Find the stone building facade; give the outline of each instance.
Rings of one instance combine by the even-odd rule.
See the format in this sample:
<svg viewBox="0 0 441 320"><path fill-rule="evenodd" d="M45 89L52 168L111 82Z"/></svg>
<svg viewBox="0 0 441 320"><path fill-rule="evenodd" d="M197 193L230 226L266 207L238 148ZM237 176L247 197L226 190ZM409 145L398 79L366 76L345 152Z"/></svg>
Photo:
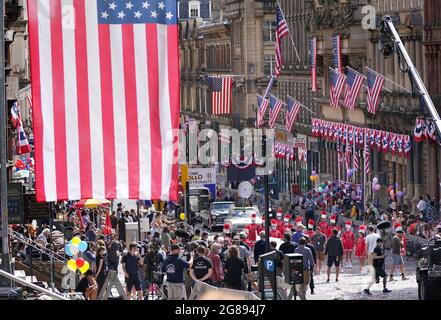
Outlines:
<svg viewBox="0 0 441 320"><path fill-rule="evenodd" d="M428 79L435 77L435 71L427 72L427 50L431 48L433 57L436 40L424 20L428 9L421 0L400 1L382 0L367 1L361 0L339 1L311 0L305 2L308 23L305 28L309 36L317 36L318 91L313 100L320 106L320 117L331 121L387 131L399 134L412 135L415 124L415 118L424 114L424 109L420 104L419 99L412 94L412 85L408 74L400 70L398 56L394 55L387 59L381 55L378 49L381 36L377 28L365 30L361 23L364 16L362 12L364 5L374 6L378 24L384 15L390 15L396 20L396 27L415 65L425 82L430 84L433 93L437 93L434 82ZM434 143L413 143L411 155L408 159L378 152L373 150L371 161L371 175L368 180L377 175L384 186L392 186L398 184L398 189L406 193L404 200L408 205L414 205L419 195L427 193L439 200L439 171L440 165L438 148ZM341 41L343 67L349 66L365 75L367 66L391 80L386 82L376 116L366 111L366 89L362 89L359 98L359 102L355 110L350 111L345 108L336 109L329 106L329 68L333 67L332 50L332 36L340 33ZM338 176L337 151L336 143L325 141L319 141L320 148L318 170L335 178ZM363 183L362 165L360 171L356 176L356 182ZM434 42L430 46L424 38L430 37ZM384 189L382 198L386 199Z"/></svg>

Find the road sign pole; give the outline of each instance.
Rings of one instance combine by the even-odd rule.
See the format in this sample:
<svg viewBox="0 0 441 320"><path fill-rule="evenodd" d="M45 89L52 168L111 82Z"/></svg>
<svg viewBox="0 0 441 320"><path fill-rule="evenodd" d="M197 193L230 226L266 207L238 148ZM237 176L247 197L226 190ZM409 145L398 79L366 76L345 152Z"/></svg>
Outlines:
<svg viewBox="0 0 441 320"><path fill-rule="evenodd" d="M9 250L8 227L7 189L7 120L6 110L5 87L5 65L4 32L4 1L0 1L0 24L1 28L0 37L0 167L0 193L2 232L2 250L1 259L2 257L1 269L11 274L11 268Z"/></svg>

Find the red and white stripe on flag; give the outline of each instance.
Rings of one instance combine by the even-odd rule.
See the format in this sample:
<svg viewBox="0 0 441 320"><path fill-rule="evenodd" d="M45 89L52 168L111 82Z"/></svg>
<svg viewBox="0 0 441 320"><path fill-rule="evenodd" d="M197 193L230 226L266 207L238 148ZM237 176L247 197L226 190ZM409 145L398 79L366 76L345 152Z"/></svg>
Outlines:
<svg viewBox="0 0 441 320"><path fill-rule="evenodd" d="M222 77L222 86L220 91L212 90L212 114L228 114L232 113L232 101L233 81L233 77Z"/></svg>
<svg viewBox="0 0 441 320"><path fill-rule="evenodd" d="M179 118L179 73L177 12L175 0L166 1L164 14L152 7L139 18L161 18L161 21L148 23L118 22L115 11L100 9L110 4L102 0L29 0L28 4L34 122L36 177L36 195L38 201L75 200L86 198L106 198L175 200L177 196L178 169L177 162ZM63 11L65 7L72 8L74 26L69 25ZM120 16L134 20L133 16L123 12ZM102 23L107 18L114 19L112 23ZM137 0L132 2L141 8L141 2ZM156 16L150 10L157 10Z"/></svg>

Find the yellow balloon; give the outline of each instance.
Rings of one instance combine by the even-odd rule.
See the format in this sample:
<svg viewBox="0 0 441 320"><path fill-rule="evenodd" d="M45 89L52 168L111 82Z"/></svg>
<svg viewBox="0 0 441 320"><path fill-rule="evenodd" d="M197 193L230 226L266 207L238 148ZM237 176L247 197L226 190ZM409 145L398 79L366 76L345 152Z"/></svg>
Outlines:
<svg viewBox="0 0 441 320"><path fill-rule="evenodd" d="M179 217L180 217L181 220L185 220L186 216L185 213L181 213Z"/></svg>
<svg viewBox="0 0 441 320"><path fill-rule="evenodd" d="M68 259L67 265L68 269L74 272L78 269L77 268L76 261L72 259L70 259L69 261Z"/></svg>
<svg viewBox="0 0 441 320"><path fill-rule="evenodd" d="M72 244L77 245L81 242L81 239L78 237L73 237L71 241Z"/></svg>
<svg viewBox="0 0 441 320"><path fill-rule="evenodd" d="M84 274L88 269L89 271L90 266L88 262L86 260L84 264L80 269L79 267L79 269L82 274Z"/></svg>

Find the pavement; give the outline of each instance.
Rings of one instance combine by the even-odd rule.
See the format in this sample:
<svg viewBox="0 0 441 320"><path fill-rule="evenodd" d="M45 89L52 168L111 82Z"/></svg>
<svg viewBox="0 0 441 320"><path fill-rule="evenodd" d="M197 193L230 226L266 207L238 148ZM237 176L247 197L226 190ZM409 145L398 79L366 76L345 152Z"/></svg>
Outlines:
<svg viewBox="0 0 441 320"><path fill-rule="evenodd" d="M415 259L412 257L405 257L405 275L409 280L402 280L398 270L395 271L394 278L396 280L387 283L387 288L393 292L387 294L383 293L382 278L379 283L373 285L370 290L371 296L367 295L363 291L367 286L370 281L371 277L366 268L364 272L360 273L359 265L358 261L353 261L353 265L352 269L344 269L340 274L338 282L335 282L335 271L333 267L331 274L330 282L326 283L327 276L326 273L326 265L322 270L322 275L314 275L315 287L316 285L315 294L311 296L309 288L307 292L307 299L310 300L418 300L418 288L415 275ZM389 274L392 261L390 256L386 258L386 269L388 276Z"/></svg>

